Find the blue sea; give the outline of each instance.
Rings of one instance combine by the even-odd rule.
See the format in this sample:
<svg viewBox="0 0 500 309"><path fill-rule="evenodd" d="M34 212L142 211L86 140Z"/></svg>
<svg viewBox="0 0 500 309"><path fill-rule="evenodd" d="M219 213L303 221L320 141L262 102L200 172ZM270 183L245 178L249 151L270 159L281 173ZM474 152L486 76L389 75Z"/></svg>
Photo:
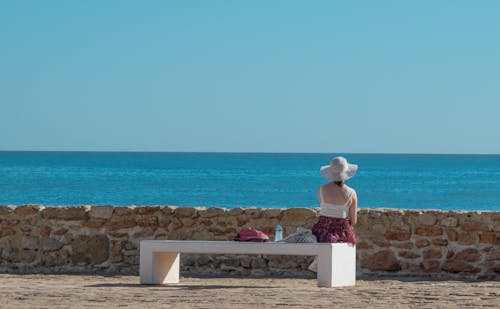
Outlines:
<svg viewBox="0 0 500 309"><path fill-rule="evenodd" d="M87 205L159 205L241 207L251 206L277 208L306 207L318 207L317 187L326 182L319 173L320 166L328 164L332 154L252 153L189 153L93 152L25 152L3 151L0 155L0 204ZM357 190L360 208L436 209L451 210L500 210L500 155L432 155L410 154L336 154L345 156L349 161L359 165L358 173L346 183Z"/></svg>

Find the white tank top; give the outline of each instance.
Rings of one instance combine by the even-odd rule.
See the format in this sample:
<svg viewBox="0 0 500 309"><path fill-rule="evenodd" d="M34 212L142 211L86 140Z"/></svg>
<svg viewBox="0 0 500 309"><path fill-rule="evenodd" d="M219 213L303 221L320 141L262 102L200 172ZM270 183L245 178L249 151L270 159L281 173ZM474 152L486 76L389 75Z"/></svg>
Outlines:
<svg viewBox="0 0 500 309"><path fill-rule="evenodd" d="M345 204L341 205L328 203L324 202L323 196L322 187L320 187L320 215L323 216L338 218L348 218L349 216L349 208L348 206L351 201L352 196L353 194L353 190L349 190L347 200Z"/></svg>

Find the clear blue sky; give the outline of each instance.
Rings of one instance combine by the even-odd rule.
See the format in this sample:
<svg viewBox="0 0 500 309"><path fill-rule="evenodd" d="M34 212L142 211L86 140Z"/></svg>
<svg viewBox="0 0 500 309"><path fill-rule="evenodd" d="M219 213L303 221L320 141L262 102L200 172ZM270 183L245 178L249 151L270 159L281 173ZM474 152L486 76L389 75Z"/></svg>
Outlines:
<svg viewBox="0 0 500 309"><path fill-rule="evenodd" d="M500 153L500 1L168 1L12 1L0 1L0 150L206 151L269 152Z"/></svg>

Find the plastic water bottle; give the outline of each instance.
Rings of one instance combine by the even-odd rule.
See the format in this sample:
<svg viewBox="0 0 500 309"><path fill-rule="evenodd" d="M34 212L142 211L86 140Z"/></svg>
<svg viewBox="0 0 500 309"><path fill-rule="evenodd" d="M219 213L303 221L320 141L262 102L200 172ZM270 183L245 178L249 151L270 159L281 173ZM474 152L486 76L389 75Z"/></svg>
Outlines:
<svg viewBox="0 0 500 309"><path fill-rule="evenodd" d="M275 241L281 241L283 237L283 230L281 225L279 223L276 227L275 234Z"/></svg>

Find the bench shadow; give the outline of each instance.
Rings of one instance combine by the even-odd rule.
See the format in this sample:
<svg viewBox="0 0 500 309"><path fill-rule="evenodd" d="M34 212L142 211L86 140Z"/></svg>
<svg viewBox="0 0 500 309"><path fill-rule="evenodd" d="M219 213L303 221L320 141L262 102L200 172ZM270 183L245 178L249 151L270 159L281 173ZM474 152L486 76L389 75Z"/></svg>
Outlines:
<svg viewBox="0 0 500 309"><path fill-rule="evenodd" d="M458 277L454 278L441 277L419 276L409 276L397 275L393 276L385 275L381 276L373 275L363 275L356 278L356 280L369 281L389 281L412 282L440 282L457 281L467 283L475 283L491 281L495 281L495 279L483 278L476 279L474 278L462 278Z"/></svg>
<svg viewBox="0 0 500 309"><path fill-rule="evenodd" d="M174 284L170 285L152 284L144 285L140 284L124 283L105 283L101 284L86 285L85 287L111 288L115 287L120 288L140 288L147 289L153 288L172 289L193 290L216 289L237 289L242 288L249 289L276 288L276 286L261 286L237 285L196 285Z"/></svg>

